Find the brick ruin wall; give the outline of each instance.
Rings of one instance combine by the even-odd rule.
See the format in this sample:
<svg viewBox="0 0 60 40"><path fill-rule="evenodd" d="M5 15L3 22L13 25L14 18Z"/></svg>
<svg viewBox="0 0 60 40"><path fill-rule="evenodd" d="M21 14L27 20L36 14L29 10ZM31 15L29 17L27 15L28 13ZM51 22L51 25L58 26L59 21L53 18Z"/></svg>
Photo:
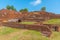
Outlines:
<svg viewBox="0 0 60 40"><path fill-rule="evenodd" d="M60 25L56 24L43 24L46 25L53 31L55 31L60 32Z"/></svg>
<svg viewBox="0 0 60 40"><path fill-rule="evenodd" d="M14 28L19 28L26 29L39 31L45 36L50 37L51 33L52 33L48 26L44 25L28 25L15 23L3 23L3 26L6 26Z"/></svg>
<svg viewBox="0 0 60 40"><path fill-rule="evenodd" d="M47 20L49 19L45 19L33 18L28 18L30 19L26 18L25 19L21 19L21 21L29 21L38 22L42 22Z"/></svg>
<svg viewBox="0 0 60 40"><path fill-rule="evenodd" d="M15 28L27 29L32 30L40 31L44 36L50 37L52 33L52 30L60 32L60 27L56 25L50 24L46 24L36 25L38 24L30 25L23 24L15 23L2 23L4 27L5 26Z"/></svg>

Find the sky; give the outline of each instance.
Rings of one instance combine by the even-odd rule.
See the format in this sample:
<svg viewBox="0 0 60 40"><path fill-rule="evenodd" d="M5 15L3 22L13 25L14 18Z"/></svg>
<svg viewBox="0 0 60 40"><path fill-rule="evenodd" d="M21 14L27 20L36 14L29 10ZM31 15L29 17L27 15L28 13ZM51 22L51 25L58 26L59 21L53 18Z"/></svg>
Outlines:
<svg viewBox="0 0 60 40"><path fill-rule="evenodd" d="M6 8L7 5L13 5L18 11L22 9L26 8L30 11L41 11L39 10L43 7L46 7L46 11L48 12L57 13L55 14L60 14L60 0L0 0L0 10L4 8Z"/></svg>

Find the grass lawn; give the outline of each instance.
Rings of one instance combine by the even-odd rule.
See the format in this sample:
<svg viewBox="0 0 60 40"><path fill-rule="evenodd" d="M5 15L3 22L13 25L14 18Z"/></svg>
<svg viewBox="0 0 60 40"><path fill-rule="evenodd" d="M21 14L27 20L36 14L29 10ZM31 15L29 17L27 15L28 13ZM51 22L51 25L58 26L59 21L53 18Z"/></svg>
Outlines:
<svg viewBox="0 0 60 40"><path fill-rule="evenodd" d="M53 31L52 36L50 39L51 40L60 40L60 32Z"/></svg>
<svg viewBox="0 0 60 40"><path fill-rule="evenodd" d="M38 22L20 22L20 24L31 24L31 25L36 23Z"/></svg>
<svg viewBox="0 0 60 40"><path fill-rule="evenodd" d="M50 19L50 20L43 22L45 24L60 24L60 19Z"/></svg>
<svg viewBox="0 0 60 40"><path fill-rule="evenodd" d="M4 28L6 27L0 27L0 31L1 29L0 34L1 32L0 36L0 40L48 40L48 38L44 36L42 36L42 34L40 32L32 30L22 29L17 29L8 27Z"/></svg>
<svg viewBox="0 0 60 40"><path fill-rule="evenodd" d="M0 26L0 35L4 35L17 31L19 29L7 27L2 26L1 28Z"/></svg>
<svg viewBox="0 0 60 40"><path fill-rule="evenodd" d="M2 26L4 27L0 27L0 40L60 40L60 32L55 32L54 30L52 36L49 38L48 38L44 36L42 36L42 34L38 31L31 30L23 29L19 29L7 27Z"/></svg>

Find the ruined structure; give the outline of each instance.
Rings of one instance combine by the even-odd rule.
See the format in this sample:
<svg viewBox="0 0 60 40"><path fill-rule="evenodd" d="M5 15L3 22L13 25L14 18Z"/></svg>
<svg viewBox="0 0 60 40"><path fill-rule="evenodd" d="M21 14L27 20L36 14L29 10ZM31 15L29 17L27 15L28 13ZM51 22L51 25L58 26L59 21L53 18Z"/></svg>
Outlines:
<svg viewBox="0 0 60 40"><path fill-rule="evenodd" d="M52 13L40 11L28 12L19 12L12 10L3 9L1 10L0 11L0 24L1 22L0 26L2 23L3 26L7 26L15 28L20 28L34 30L39 31L45 36L50 37L52 33L52 31L56 31L60 32L60 26L59 28L60 25L52 24L44 24L41 22L51 19L55 19L60 18L60 15ZM19 24L18 22L22 22L23 21L33 21L38 22L38 24L30 25L23 24ZM40 23L41 23L41 24L40 25Z"/></svg>
<svg viewBox="0 0 60 40"><path fill-rule="evenodd" d="M53 19L58 18L60 18L60 15L52 13L40 11L28 12L19 12L12 10L3 9L1 10L0 11L0 19L1 23L3 20L4 22L11 19L21 19L21 21L34 21L38 22L47 20L55 18Z"/></svg>

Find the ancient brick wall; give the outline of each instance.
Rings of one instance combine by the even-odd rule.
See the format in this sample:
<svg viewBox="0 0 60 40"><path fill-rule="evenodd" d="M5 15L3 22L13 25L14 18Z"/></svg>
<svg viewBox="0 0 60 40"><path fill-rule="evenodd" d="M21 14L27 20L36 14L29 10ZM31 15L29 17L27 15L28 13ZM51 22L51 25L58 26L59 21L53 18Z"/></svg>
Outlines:
<svg viewBox="0 0 60 40"><path fill-rule="evenodd" d="M53 31L55 31L60 32L60 25L56 24L43 24L46 25Z"/></svg>
<svg viewBox="0 0 60 40"><path fill-rule="evenodd" d="M3 26L6 26L15 28L19 28L32 30L40 31L44 36L48 36L48 38L51 34L52 33L48 26L44 25L28 25L15 23L3 23Z"/></svg>

